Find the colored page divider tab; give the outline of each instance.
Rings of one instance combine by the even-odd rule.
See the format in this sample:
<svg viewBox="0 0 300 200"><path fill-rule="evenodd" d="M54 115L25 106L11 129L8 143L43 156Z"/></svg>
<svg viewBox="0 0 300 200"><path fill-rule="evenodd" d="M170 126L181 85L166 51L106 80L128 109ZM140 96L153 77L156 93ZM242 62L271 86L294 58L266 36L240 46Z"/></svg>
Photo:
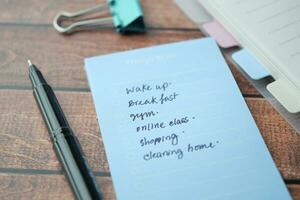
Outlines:
<svg viewBox="0 0 300 200"><path fill-rule="evenodd" d="M244 49L234 53L232 56L233 60L249 75L252 79L257 80L264 78L270 75L269 73L261 63L256 59L254 55L249 52L248 50Z"/></svg>
<svg viewBox="0 0 300 200"><path fill-rule="evenodd" d="M235 46L239 46L239 44L231 34L218 22L218 21L214 20L213 21L206 23L202 25L202 29L209 35L214 38L219 45L220 46L223 48L229 48Z"/></svg>
<svg viewBox="0 0 300 200"><path fill-rule="evenodd" d="M287 110L292 113L296 113L300 112L300 95L298 89L288 81L282 78L275 81L268 85L267 84L267 88L271 93Z"/></svg>

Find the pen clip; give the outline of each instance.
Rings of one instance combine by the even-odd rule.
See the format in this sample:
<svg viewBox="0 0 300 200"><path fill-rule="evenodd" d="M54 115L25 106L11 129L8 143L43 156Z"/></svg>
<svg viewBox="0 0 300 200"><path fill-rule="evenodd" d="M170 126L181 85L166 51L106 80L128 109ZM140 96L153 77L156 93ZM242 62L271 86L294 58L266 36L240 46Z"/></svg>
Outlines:
<svg viewBox="0 0 300 200"><path fill-rule="evenodd" d="M86 9L72 13L68 12L62 12L56 15L53 22L53 25L56 30L61 33L69 34L76 31L89 29L102 26L100 27L113 27L113 19L112 17L102 18L86 19L88 20L76 21L75 19L81 18L98 12L102 12L106 10L110 10L107 4L102 4L104 5L100 5L90 8ZM63 21L75 21L75 22L67 26L63 26Z"/></svg>

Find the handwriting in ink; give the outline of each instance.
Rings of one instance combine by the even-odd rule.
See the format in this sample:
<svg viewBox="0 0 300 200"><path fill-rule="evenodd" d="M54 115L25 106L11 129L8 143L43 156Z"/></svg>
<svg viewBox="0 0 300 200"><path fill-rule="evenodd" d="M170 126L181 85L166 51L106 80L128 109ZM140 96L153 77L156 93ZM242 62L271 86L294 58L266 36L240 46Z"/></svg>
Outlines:
<svg viewBox="0 0 300 200"><path fill-rule="evenodd" d="M145 154L143 157L143 158L145 161L149 161L155 159L161 159L166 157L175 156L178 158L176 159L182 159L184 155L183 156L183 152L179 147L178 149L168 150L167 150L160 152L155 152L149 151L149 153Z"/></svg>
<svg viewBox="0 0 300 200"><path fill-rule="evenodd" d="M140 133L139 138L137 141L144 152L142 154L142 159L146 161L151 161L171 158L179 160L183 158L185 153L192 153L211 150L215 148L219 145L219 141L203 143L198 143L194 144L188 142L181 145L181 132L185 134L184 130L180 130L180 134L170 133L166 135L157 135L151 136L149 133L146 137L143 133L163 129L173 128L181 126L184 127L193 120L196 120L194 116L185 115L177 117L172 117L166 120L153 122L152 119L157 119L158 112L150 109L145 111L140 111L137 109L143 106L143 108L151 107L151 105L160 105L167 104L172 102L174 104L178 98L179 94L176 92L170 90L171 82L166 81L158 84L142 84L126 88L126 95L132 95L128 100L128 108L135 111L128 114L131 122L134 122L136 129L136 133ZM157 94L153 93L154 91L161 92ZM138 97L133 97L135 93Z"/></svg>
<svg viewBox="0 0 300 200"><path fill-rule="evenodd" d="M126 88L126 93L127 95L133 93L143 93L147 91L151 91L152 90L151 86L146 84L142 84L142 86L134 86L130 88Z"/></svg>
<svg viewBox="0 0 300 200"><path fill-rule="evenodd" d="M150 131L154 129L159 129L166 128L166 126L171 126L169 127L178 126L189 123L189 121L188 117L183 117L181 118L175 118L171 121L168 122L170 123L160 122L151 122L140 125L136 127L136 132L141 132ZM154 116L151 113L147 115L149 117Z"/></svg>
<svg viewBox="0 0 300 200"><path fill-rule="evenodd" d="M156 85L156 90L161 90L165 91L171 84L171 83L166 82L161 85Z"/></svg>
<svg viewBox="0 0 300 200"><path fill-rule="evenodd" d="M145 112L133 114L130 114L130 118L132 118L132 122L133 121L140 119L138 120L144 120L146 118L154 117L157 113L158 115L158 112L150 111L149 112Z"/></svg>
<svg viewBox="0 0 300 200"><path fill-rule="evenodd" d="M161 129L166 128L166 124L165 126L164 122L158 122L154 123L148 123L144 125L140 126L137 126L136 131L137 132L150 131L154 129Z"/></svg>
<svg viewBox="0 0 300 200"><path fill-rule="evenodd" d="M178 135L173 133L173 134L165 136L156 137L151 139L147 139L145 136L144 138L140 140L140 143L141 147L153 145L155 146L162 143L166 142L170 142L171 145L177 145L178 143L178 137L179 137Z"/></svg>
<svg viewBox="0 0 300 200"><path fill-rule="evenodd" d="M192 152L201 151L207 149L212 149L216 147L216 144L220 143L218 142L220 141L216 141L215 144L212 142L210 142L206 144L204 143L205 144L200 144L194 145L188 144L187 150L188 152Z"/></svg>
<svg viewBox="0 0 300 200"><path fill-rule="evenodd" d="M128 105L128 107L141 106L155 104L165 104L165 103L174 101L179 96L177 95L180 95L175 92L171 93L173 94L167 95L166 96L163 92L160 96L160 98L159 98L152 96L151 98L143 100L129 100Z"/></svg>
<svg viewBox="0 0 300 200"><path fill-rule="evenodd" d="M171 126L172 128L172 126L184 124L189 122L189 121L188 117L184 117L180 119L174 118L175 119L169 122L169 126Z"/></svg>

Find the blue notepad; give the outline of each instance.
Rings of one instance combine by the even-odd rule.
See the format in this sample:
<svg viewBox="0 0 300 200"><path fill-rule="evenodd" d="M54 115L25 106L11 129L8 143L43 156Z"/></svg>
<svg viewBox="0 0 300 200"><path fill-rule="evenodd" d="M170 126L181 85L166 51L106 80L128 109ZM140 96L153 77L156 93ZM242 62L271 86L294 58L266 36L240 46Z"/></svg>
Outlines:
<svg viewBox="0 0 300 200"><path fill-rule="evenodd" d="M231 200L238 199L261 200L283 200L291 198L240 92L234 79L215 42L208 38L158 46L85 59L86 70L94 101L117 198L121 200L167 200L180 200L184 199L195 200Z"/></svg>

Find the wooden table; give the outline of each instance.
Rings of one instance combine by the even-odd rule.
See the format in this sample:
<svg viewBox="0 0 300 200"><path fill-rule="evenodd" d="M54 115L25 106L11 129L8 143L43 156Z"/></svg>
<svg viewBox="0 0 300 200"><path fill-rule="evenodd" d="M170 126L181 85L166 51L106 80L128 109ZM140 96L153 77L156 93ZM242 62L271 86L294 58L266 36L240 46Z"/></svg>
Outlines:
<svg viewBox="0 0 300 200"><path fill-rule="evenodd" d="M83 66L83 59L87 57L138 48L202 37L204 36L198 29L179 9L172 0L142 0L143 7L148 28L147 34L143 35L121 36L109 29L98 31L83 32L69 36L60 35L52 27L52 20L58 11L65 10L73 11L93 6L105 0L53 0L49 1L33 0L0 0L0 7L0 166L0 199L74 199L72 193L53 150L51 141L32 94L31 86L28 77L27 59L29 58L40 67L48 81L53 86L70 123L79 139L91 165L104 192L105 199L115 199L114 192L97 120ZM294 199L300 199L300 137L274 109L249 83L235 68L231 66L232 71L258 125L272 155Z"/></svg>

